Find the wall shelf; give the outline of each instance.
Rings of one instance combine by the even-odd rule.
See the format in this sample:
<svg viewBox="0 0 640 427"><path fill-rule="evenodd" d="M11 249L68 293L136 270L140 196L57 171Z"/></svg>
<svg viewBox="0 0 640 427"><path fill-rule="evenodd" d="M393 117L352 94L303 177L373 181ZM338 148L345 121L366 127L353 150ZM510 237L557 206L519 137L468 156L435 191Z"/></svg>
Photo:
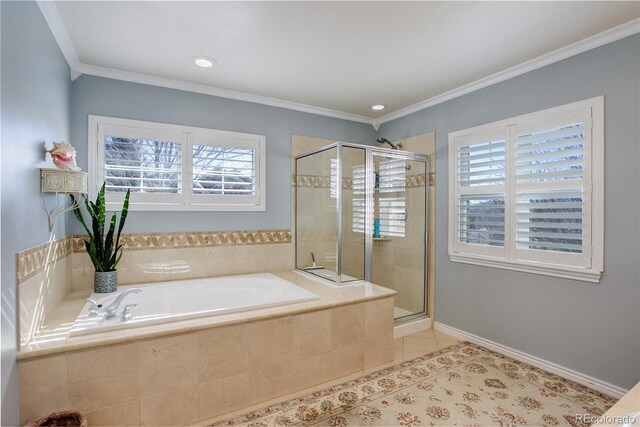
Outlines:
<svg viewBox="0 0 640 427"><path fill-rule="evenodd" d="M40 168L41 182L42 204L48 218L49 230L53 231L56 217L61 213L75 209L83 202L88 190L88 175L86 172L46 168ZM55 193L55 204L53 208L49 209L46 205L44 193ZM71 206L67 207L65 197L70 194L76 194L75 202ZM62 196L62 203L59 202Z"/></svg>

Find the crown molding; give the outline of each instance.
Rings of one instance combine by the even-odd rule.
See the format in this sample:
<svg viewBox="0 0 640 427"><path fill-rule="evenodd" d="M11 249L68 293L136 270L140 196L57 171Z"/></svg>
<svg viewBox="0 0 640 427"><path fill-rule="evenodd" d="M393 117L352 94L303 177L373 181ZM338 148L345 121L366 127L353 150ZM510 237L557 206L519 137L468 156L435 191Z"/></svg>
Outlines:
<svg viewBox="0 0 640 427"><path fill-rule="evenodd" d="M70 77L72 81L80 76L75 74L74 70L80 63L79 59L65 26L54 1L49 1L37 0L37 4L57 43L70 68Z"/></svg>
<svg viewBox="0 0 640 427"><path fill-rule="evenodd" d="M98 66L84 64L80 63L74 70L79 73L113 79L180 90L260 104L303 112L361 123L371 124L373 119L368 117L290 101L242 92L177 80L136 73Z"/></svg>
<svg viewBox="0 0 640 427"><path fill-rule="evenodd" d="M69 65L71 81L77 79L80 75L85 74L125 81L198 93L281 108L361 123L371 124L377 132L382 124L472 92L515 77L640 32L640 19L636 19L538 57L494 74L376 118L360 115L269 97L177 80L136 73L81 63L79 59L54 1L38 0L37 3L61 50Z"/></svg>
<svg viewBox="0 0 640 427"><path fill-rule="evenodd" d="M411 105L377 118L378 123L382 124L444 102L507 80L587 51L624 38L640 32L640 19L635 19L623 24L561 48L491 75Z"/></svg>

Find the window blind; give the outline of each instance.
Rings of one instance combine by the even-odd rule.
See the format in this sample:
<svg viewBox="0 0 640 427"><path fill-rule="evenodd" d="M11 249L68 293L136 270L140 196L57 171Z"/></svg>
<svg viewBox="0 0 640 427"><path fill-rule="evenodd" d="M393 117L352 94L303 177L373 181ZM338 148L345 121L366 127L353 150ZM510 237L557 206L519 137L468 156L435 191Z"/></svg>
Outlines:
<svg viewBox="0 0 640 427"><path fill-rule="evenodd" d="M404 160L391 160L389 161L381 161L379 165L379 210L378 215L380 222L380 232L381 236L386 236L405 237L406 211L406 196L405 192L406 182L406 164Z"/></svg>
<svg viewBox="0 0 640 427"><path fill-rule="evenodd" d="M366 206L365 205L365 166L361 165L353 167L353 176L352 189L353 193L352 216L352 228L353 232L365 233Z"/></svg>
<svg viewBox="0 0 640 427"><path fill-rule="evenodd" d="M116 135L106 135L104 139L104 167L105 189L110 192L125 192L129 189L135 193L180 193L182 177L181 169L182 161L182 150L181 143L166 141L129 138Z"/></svg>
<svg viewBox="0 0 640 427"><path fill-rule="evenodd" d="M256 154L254 150L242 148L202 145L193 145L192 150L193 180L192 184L193 194L254 196L256 192Z"/></svg>
<svg viewBox="0 0 640 427"><path fill-rule="evenodd" d="M585 231L583 217L585 209L584 186L585 158L585 129L591 125L582 121L584 114L572 114L538 121L531 124L524 123L516 127L515 154L515 238L516 246L520 251L519 256L528 259L539 260L540 256L527 251L583 254L588 240L584 237ZM563 259L565 263L583 264L581 259Z"/></svg>
<svg viewBox="0 0 640 427"><path fill-rule="evenodd" d="M603 269L604 113L604 97L598 97L452 133L449 137L450 192L449 205L449 252L451 260L468 263L575 279L597 282Z"/></svg>
<svg viewBox="0 0 640 427"><path fill-rule="evenodd" d="M376 217L380 220L380 230L381 236L387 236L404 237L406 220L406 197L404 193L406 185L406 164L404 160L380 161L379 168L379 186L375 189L378 209ZM355 166L353 170L353 202L352 206L353 216L353 231L364 233L366 217L365 210L365 166Z"/></svg>
<svg viewBox="0 0 640 427"><path fill-rule="evenodd" d="M105 200L108 205L122 204L123 191L131 190L130 210L162 211L256 211L265 209L265 163L264 158L265 136L152 122L107 117L89 116L89 129L95 129L95 144L89 144L89 184L93 196L104 180L106 187Z"/></svg>
<svg viewBox="0 0 640 427"><path fill-rule="evenodd" d="M456 148L456 184L458 189L456 199L456 239L458 244L505 248L505 200L506 140L501 133L488 135L481 135L477 138L462 139Z"/></svg>
<svg viewBox="0 0 640 427"><path fill-rule="evenodd" d="M566 126L544 129L524 135L518 135L516 153L516 173L518 183L541 183L575 179L582 179L583 175L584 154L583 139L584 123L579 123Z"/></svg>

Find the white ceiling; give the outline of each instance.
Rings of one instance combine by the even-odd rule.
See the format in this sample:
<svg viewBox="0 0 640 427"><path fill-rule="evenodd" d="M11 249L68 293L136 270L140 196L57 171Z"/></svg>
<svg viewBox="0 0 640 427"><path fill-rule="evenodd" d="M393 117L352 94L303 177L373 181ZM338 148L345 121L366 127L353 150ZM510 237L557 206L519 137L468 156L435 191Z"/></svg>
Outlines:
<svg viewBox="0 0 640 427"><path fill-rule="evenodd" d="M221 2L56 1L56 5L72 44L81 63L291 101L364 116L377 117L433 97L563 47L637 18L640 14L640 2ZM199 69L190 59L196 55L211 56L219 62L213 69ZM378 113L369 108L374 103L384 103L388 108Z"/></svg>

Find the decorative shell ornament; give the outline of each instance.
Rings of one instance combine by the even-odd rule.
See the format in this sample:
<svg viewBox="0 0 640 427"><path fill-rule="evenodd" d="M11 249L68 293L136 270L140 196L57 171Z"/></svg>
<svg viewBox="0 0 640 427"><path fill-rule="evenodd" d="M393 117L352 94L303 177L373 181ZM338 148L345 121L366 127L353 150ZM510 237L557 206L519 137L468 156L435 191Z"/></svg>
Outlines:
<svg viewBox="0 0 640 427"><path fill-rule="evenodd" d="M79 171L82 169L76 165L76 152L75 148L71 144L63 142L53 142L54 147L46 152L50 153L54 163L59 169L66 170L75 171Z"/></svg>

